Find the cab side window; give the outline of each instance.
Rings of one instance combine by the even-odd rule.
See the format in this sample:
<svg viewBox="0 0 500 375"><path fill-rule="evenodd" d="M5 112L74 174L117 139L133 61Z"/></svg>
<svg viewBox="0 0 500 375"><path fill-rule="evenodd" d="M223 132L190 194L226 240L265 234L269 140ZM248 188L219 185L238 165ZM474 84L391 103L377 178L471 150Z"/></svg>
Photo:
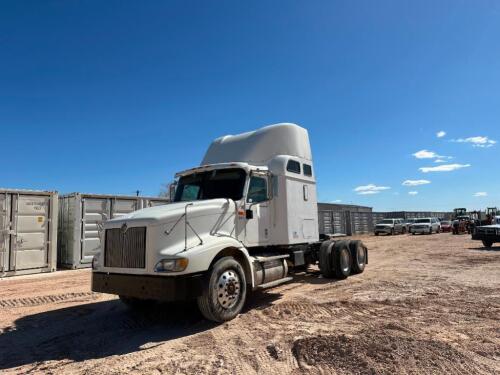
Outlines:
<svg viewBox="0 0 500 375"><path fill-rule="evenodd" d="M267 179L263 177L252 176L250 180L249 185L247 197L247 203L257 203L262 202L268 200Z"/></svg>

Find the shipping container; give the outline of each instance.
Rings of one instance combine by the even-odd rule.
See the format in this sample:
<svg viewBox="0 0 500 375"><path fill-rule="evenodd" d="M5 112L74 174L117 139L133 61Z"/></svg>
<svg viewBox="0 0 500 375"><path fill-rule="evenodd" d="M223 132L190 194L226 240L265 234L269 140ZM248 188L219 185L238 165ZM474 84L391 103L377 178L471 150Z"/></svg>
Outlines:
<svg viewBox="0 0 500 375"><path fill-rule="evenodd" d="M0 189L0 277L55 271L56 267L57 245L58 198L57 192L38 191L32 190Z"/></svg>
<svg viewBox="0 0 500 375"><path fill-rule="evenodd" d="M118 217L140 209L169 203L169 199L158 197L125 196L73 193L59 197L59 224L58 245L57 249L59 266L65 268L83 268L90 267L93 257L100 249L100 232L102 225L106 220Z"/></svg>
<svg viewBox="0 0 500 375"><path fill-rule="evenodd" d="M372 208L370 207L344 204L322 203L318 203L319 233L323 235L336 234L340 234L353 235L370 233L373 229Z"/></svg>
<svg viewBox="0 0 500 375"><path fill-rule="evenodd" d="M417 211L393 211L391 212L381 212L373 213L378 220L382 215L384 219L385 218L397 218L408 219L417 218L436 217L442 219L451 219L453 214L452 212L439 212Z"/></svg>

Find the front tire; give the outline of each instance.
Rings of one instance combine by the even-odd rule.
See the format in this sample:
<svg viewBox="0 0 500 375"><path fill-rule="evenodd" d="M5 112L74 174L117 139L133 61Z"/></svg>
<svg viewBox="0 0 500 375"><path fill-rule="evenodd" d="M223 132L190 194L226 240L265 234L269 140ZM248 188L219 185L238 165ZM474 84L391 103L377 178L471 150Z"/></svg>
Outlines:
<svg viewBox="0 0 500 375"><path fill-rule="evenodd" d="M216 262L211 268L203 288L202 295L198 297L197 302L200 311L205 318L217 322L222 322L230 320L236 317L241 311L244 305L246 297L246 281L244 271L240 263L231 257L223 257Z"/></svg>

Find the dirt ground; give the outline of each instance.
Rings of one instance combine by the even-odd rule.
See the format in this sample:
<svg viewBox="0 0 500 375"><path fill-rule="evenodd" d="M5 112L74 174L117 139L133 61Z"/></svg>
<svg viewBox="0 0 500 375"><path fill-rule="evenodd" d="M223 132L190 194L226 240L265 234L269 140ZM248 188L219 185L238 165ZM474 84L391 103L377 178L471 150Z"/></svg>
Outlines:
<svg viewBox="0 0 500 375"><path fill-rule="evenodd" d="M193 304L163 305L142 313L129 311L115 296L90 293L90 270L69 271L0 280L0 373L143 374L155 373L190 374L253 374L323 373L346 374L487 374L500 373L500 246L488 251L465 235L440 234L423 236L362 237L369 249L369 264L363 274L340 281L322 279L315 270L297 275L296 281L250 296L244 313L231 322L216 325L203 320Z"/></svg>

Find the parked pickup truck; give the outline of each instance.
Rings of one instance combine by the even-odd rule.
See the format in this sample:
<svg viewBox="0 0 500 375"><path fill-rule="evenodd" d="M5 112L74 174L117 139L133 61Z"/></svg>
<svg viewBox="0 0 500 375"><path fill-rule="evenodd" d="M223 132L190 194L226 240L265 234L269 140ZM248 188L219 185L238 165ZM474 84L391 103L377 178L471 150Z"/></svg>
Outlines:
<svg viewBox="0 0 500 375"><path fill-rule="evenodd" d="M319 239L316 182L307 130L294 124L277 124L254 131L233 136L224 136L213 141L199 166L177 173L177 184L170 204L144 209L106 222L100 235L101 243L100 253L93 258L92 291L119 295L123 302L133 307L146 300L170 301L196 299L199 309L207 319L219 322L234 319L242 310L248 291L272 287L293 280L293 271L317 263L324 278L346 279L349 275L363 272L368 260L368 250L360 240Z"/></svg>
<svg viewBox="0 0 500 375"><path fill-rule="evenodd" d="M472 240L478 240L482 241L483 245L488 248L492 247L494 243L500 242L500 217L495 217L493 220L494 224L490 225L481 226L475 227L472 236Z"/></svg>

